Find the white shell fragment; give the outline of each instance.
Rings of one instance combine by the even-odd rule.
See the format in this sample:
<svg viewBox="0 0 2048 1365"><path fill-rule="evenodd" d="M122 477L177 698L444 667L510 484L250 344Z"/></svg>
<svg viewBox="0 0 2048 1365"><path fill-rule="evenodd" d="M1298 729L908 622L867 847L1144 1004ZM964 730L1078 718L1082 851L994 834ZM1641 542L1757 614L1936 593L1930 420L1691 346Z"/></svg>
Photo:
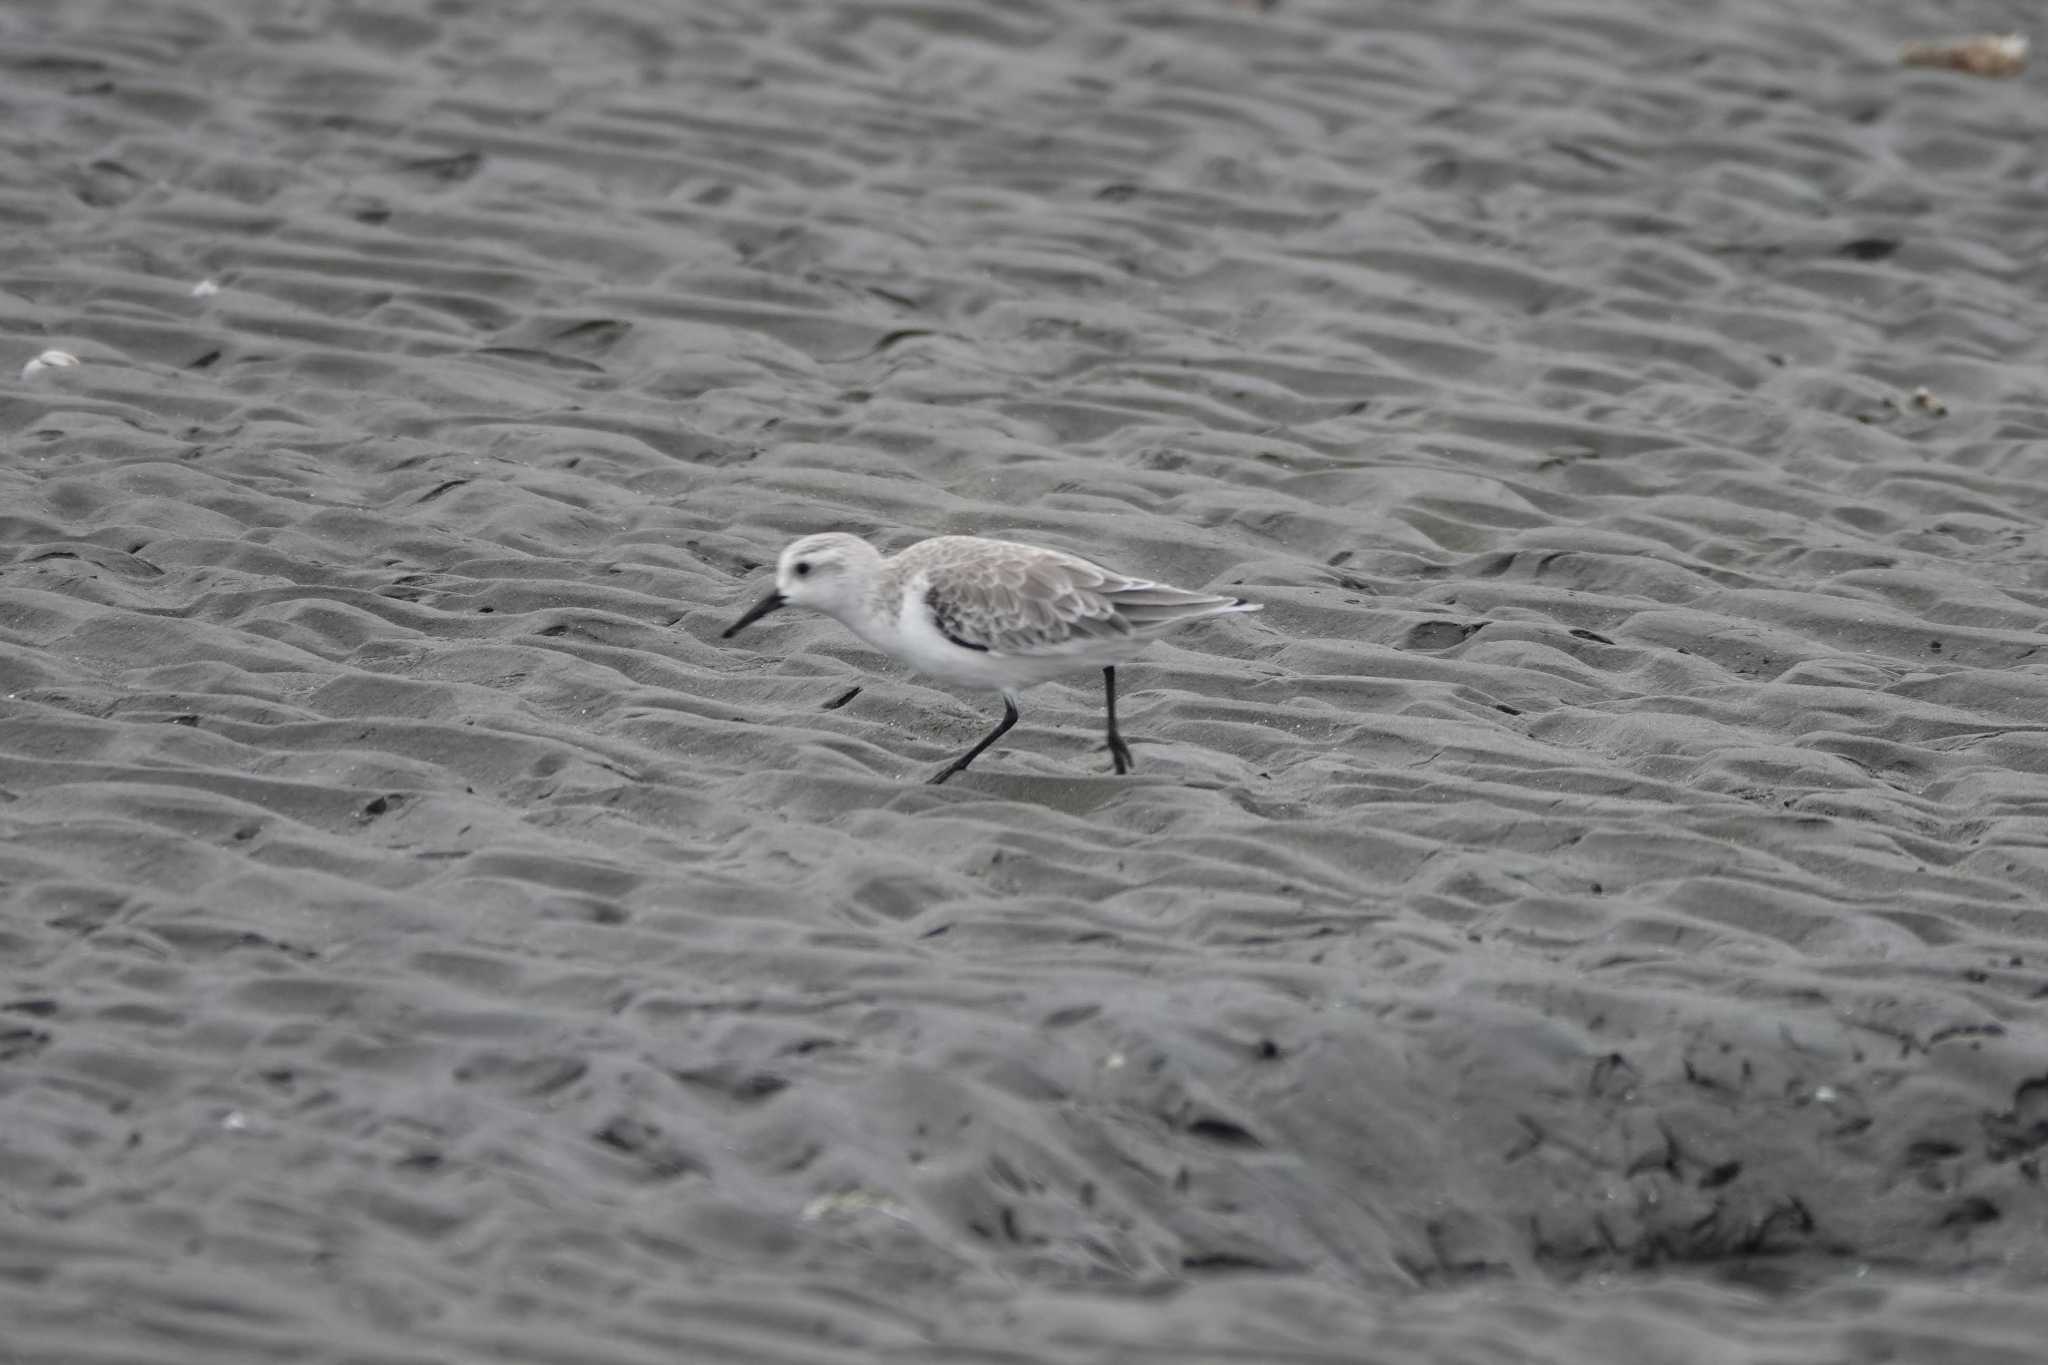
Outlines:
<svg viewBox="0 0 2048 1365"><path fill-rule="evenodd" d="M81 363L78 357L73 354L60 350L52 349L45 351L25 364L21 372L21 377L25 382L44 369L77 367Z"/></svg>
<svg viewBox="0 0 2048 1365"><path fill-rule="evenodd" d="M1948 405L1927 387L1921 386L1914 390L1909 400L1912 408L1918 411L1938 417L1948 416Z"/></svg>
<svg viewBox="0 0 2048 1365"><path fill-rule="evenodd" d="M210 297L220 292L220 286L214 279L208 278L200 281L191 287L190 293L191 297L198 298Z"/></svg>

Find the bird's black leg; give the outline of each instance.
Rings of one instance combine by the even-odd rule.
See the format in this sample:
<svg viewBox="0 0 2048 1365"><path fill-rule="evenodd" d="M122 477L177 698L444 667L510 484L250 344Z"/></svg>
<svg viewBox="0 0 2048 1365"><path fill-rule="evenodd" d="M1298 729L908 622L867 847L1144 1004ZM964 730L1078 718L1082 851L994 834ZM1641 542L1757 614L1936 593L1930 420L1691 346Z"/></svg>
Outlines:
<svg viewBox="0 0 2048 1365"><path fill-rule="evenodd" d="M1004 699L1005 707L1003 718L991 732L966 753L928 780L929 785L942 784L952 776L964 770L976 758L1012 728L1020 718L1018 709L1013 699L1005 693Z"/></svg>
<svg viewBox="0 0 2048 1365"><path fill-rule="evenodd" d="M1114 666L1104 667L1107 726L1107 747L1112 754L1115 772L1120 775L1130 772L1134 766L1130 750L1118 732L1116 712L1116 683Z"/></svg>

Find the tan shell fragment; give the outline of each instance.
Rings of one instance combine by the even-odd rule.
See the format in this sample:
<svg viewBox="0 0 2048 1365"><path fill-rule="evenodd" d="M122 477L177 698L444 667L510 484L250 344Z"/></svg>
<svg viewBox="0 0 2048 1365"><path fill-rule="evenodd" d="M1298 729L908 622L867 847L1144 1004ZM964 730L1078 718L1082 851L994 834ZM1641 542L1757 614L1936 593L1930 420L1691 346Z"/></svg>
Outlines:
<svg viewBox="0 0 2048 1365"><path fill-rule="evenodd" d="M2015 76L2025 69L2030 40L2022 33L1985 35L1950 41L1914 43L1906 46L1901 55L1904 65L1954 70L1977 76L1999 78Z"/></svg>

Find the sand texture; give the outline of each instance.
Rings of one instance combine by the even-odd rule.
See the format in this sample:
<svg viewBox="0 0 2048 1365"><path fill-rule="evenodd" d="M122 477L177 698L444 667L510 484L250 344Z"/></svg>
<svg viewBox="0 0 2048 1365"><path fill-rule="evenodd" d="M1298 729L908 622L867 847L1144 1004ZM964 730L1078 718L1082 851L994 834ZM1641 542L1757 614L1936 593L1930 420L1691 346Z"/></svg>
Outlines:
<svg viewBox="0 0 2048 1365"><path fill-rule="evenodd" d="M590 0L586 3L13 3L0 22L0 1365L1182 1364L2031 1365L2048 1351L2048 264L2048 107L2038 74L1999 82L1898 64L1906 40L2011 27L2008 8L1835 0ZM1022 726L946 788L920 780L988 730L999 706L889 667L829 619L784 612L721 642L788 538L833 528L894 548L935 533L1020 537L1266 607L1184 631L1121 676L1135 775L1110 777L1093 680L1030 692Z"/></svg>

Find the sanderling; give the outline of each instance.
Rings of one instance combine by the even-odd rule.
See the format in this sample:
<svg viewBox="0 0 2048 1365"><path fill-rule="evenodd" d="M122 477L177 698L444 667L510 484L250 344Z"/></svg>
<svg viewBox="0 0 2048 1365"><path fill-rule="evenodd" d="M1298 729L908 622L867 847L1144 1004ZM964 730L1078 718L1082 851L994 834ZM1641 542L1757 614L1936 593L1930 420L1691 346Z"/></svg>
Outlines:
<svg viewBox="0 0 2048 1365"><path fill-rule="evenodd" d="M1203 618L1260 609L1243 599L1186 590L1125 575L1059 550L976 537L946 536L921 541L888 558L857 536L826 532L796 540L779 557L775 589L722 633L725 639L779 607L802 606L833 616L868 644L926 674L960 685L999 690L1005 701L1004 717L991 733L928 781L940 784L966 767L1019 721L1018 692L1065 674L1100 668L1104 676L1108 743L1116 774L1129 772L1133 759L1117 728L1115 670L1171 627Z"/></svg>

